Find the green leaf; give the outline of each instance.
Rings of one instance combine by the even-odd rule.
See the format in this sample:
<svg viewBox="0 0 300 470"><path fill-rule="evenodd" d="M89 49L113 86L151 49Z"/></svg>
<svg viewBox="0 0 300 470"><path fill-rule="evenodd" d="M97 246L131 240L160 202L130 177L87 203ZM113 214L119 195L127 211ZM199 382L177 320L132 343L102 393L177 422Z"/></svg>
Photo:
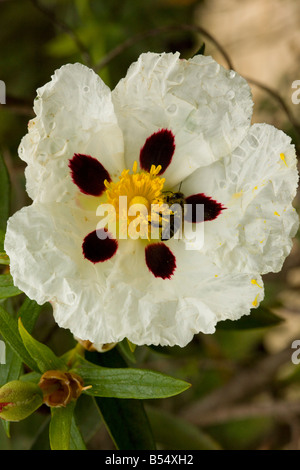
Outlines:
<svg viewBox="0 0 300 470"><path fill-rule="evenodd" d="M199 49L194 56L199 55L204 55L205 53L205 46L206 48L205 42L203 42Z"/></svg>
<svg viewBox="0 0 300 470"><path fill-rule="evenodd" d="M9 258L5 252L4 248L5 232L0 227L0 265L9 265Z"/></svg>
<svg viewBox="0 0 300 470"><path fill-rule="evenodd" d="M71 432L73 417L75 402L71 402L65 407L51 407L51 420L49 430L49 434L50 444L51 450L70 450L71 436Z"/></svg>
<svg viewBox="0 0 300 470"><path fill-rule="evenodd" d="M220 446L208 435L192 424L165 411L160 408L147 408L147 414L154 434L155 440L167 449L190 450L220 450Z"/></svg>
<svg viewBox="0 0 300 470"><path fill-rule="evenodd" d="M94 397L89 396L83 393L77 401L74 416L81 435L84 442L89 442L96 433L103 427L103 423L101 417L100 412L98 408Z"/></svg>
<svg viewBox="0 0 300 470"><path fill-rule="evenodd" d="M283 319L264 307L261 306L256 309L252 311L250 315L246 315L235 321L228 320L219 322L217 326L217 330L239 330L256 329L269 327L278 325L284 321Z"/></svg>
<svg viewBox="0 0 300 470"><path fill-rule="evenodd" d="M11 297L18 295L22 293L18 288L14 286L13 279L11 275L9 274L4 274L0 275L0 299L3 299Z"/></svg>
<svg viewBox="0 0 300 470"><path fill-rule="evenodd" d="M86 450L86 447L81 434L76 424L74 416L72 416L71 426L70 435L70 450Z"/></svg>
<svg viewBox="0 0 300 470"><path fill-rule="evenodd" d="M21 320L23 325L29 333L31 332L42 309L42 306L37 304L36 301L32 300L27 297L26 298L18 312L18 316Z"/></svg>
<svg viewBox="0 0 300 470"><path fill-rule="evenodd" d="M131 348L132 343L128 343L130 342L125 338L122 342L118 343L117 347L122 355L124 356L124 358L133 363L136 363L136 359L134 353L134 349Z"/></svg>
<svg viewBox="0 0 300 470"><path fill-rule="evenodd" d="M9 257L8 257L4 251L0 251L0 265L9 265L10 263Z"/></svg>
<svg viewBox="0 0 300 470"><path fill-rule="evenodd" d="M142 400L130 399L104 398L96 397L95 400L103 419L105 425L117 449L124 450L155 450L155 443ZM104 354L92 353L88 353L90 360L106 367L127 367L126 363L115 347L114 349Z"/></svg>
<svg viewBox="0 0 300 470"><path fill-rule="evenodd" d="M7 169L5 163L1 154L0 155L0 229L4 231L6 230L7 218L8 220L10 209L10 181Z"/></svg>
<svg viewBox="0 0 300 470"><path fill-rule="evenodd" d="M143 402L139 400L129 399L103 398L97 396L95 399L98 407L108 431L117 449L122 450L155 450L155 444L147 416L144 409Z"/></svg>
<svg viewBox="0 0 300 470"><path fill-rule="evenodd" d="M6 383L19 378L22 368L22 361L19 355L17 355L9 345L6 345L6 360L5 364L2 364L0 368L0 386ZM26 320L26 325L31 329L34 325L41 307L36 304L36 302L29 300L31 299L26 298L19 312L22 316L23 320ZM10 437L10 423L7 421L1 420L6 432L7 436ZM37 374L38 380L39 382L40 374L34 373L32 374ZM27 376L31 376L30 372ZM16 327L16 321L15 324Z"/></svg>
<svg viewBox="0 0 300 470"><path fill-rule="evenodd" d="M95 365L81 358L74 370L74 372L81 376L84 381L85 386L92 385L90 389L86 390L87 394L95 396L121 398L146 399L165 398L176 395L188 389L191 385L181 380L173 378L162 373L147 370L126 368L108 368Z"/></svg>
<svg viewBox="0 0 300 470"><path fill-rule="evenodd" d="M29 354L23 343L22 339L19 332L16 320L5 310L0 305L0 332L4 340L21 359L27 366L33 370L37 371L39 370L37 365L33 358Z"/></svg>
<svg viewBox="0 0 300 470"><path fill-rule="evenodd" d="M66 364L61 359L57 357L49 347L41 343L32 337L27 331L22 324L21 319L19 319L19 331L25 347L30 355L36 363L41 373L43 373L49 370L62 370L66 369Z"/></svg>
<svg viewBox="0 0 300 470"><path fill-rule="evenodd" d="M18 379L20 375L22 367L22 362L19 356L15 354L15 352L6 344L6 360L5 364L0 364L0 387L8 382ZM10 425L9 421L1 420L5 430L7 436L10 437Z"/></svg>

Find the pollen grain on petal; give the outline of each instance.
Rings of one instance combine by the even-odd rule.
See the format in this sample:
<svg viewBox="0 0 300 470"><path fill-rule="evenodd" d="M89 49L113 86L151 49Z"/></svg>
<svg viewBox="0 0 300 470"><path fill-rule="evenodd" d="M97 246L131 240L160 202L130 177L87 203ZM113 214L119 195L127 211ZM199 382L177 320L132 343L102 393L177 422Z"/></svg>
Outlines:
<svg viewBox="0 0 300 470"><path fill-rule="evenodd" d="M82 247L83 254L85 258L95 264L101 262L103 262L111 258L116 252L118 247L118 243L105 228L101 228L90 233L86 236L83 242Z"/></svg>
<svg viewBox="0 0 300 470"><path fill-rule="evenodd" d="M176 259L174 255L170 249L163 243L152 243L147 246L145 250L145 257L147 266L154 276L159 278L166 279L170 279L174 273L176 268Z"/></svg>
<svg viewBox="0 0 300 470"><path fill-rule="evenodd" d="M105 181L111 182L110 175L100 162L96 159L88 155L80 154L74 154L73 158L69 160L69 167L71 171L71 176L73 181L78 187L81 192L88 195L99 196L103 193L106 188Z"/></svg>
<svg viewBox="0 0 300 470"><path fill-rule="evenodd" d="M175 150L175 138L173 134L170 130L166 129L162 129L154 133L146 139L145 143L141 149L140 154L140 165L142 169L149 172L153 171L153 165L156 167L160 167L158 174L164 173L167 168L170 164Z"/></svg>

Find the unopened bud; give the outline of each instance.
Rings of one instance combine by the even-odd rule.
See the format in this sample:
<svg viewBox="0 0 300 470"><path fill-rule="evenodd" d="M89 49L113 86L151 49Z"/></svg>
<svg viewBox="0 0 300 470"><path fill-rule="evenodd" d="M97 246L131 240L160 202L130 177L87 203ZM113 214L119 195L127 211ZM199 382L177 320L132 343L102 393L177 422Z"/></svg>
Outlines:
<svg viewBox="0 0 300 470"><path fill-rule="evenodd" d="M26 418L42 405L43 401L41 390L37 384L30 382L24 382L16 380L6 384L0 388L0 418L9 421L19 421Z"/></svg>
<svg viewBox="0 0 300 470"><path fill-rule="evenodd" d="M44 403L52 407L58 407L65 406L73 400L77 400L77 399L85 389L83 386L83 381L81 377L72 372L65 372L58 370L47 370L42 376L40 380L39 385L43 393Z"/></svg>
<svg viewBox="0 0 300 470"><path fill-rule="evenodd" d="M96 351L101 352L101 353L106 352L114 348L118 343L98 343L98 344L90 342L91 341L85 340L81 340L80 338L76 337L75 338L84 348L85 349L92 352L92 351Z"/></svg>

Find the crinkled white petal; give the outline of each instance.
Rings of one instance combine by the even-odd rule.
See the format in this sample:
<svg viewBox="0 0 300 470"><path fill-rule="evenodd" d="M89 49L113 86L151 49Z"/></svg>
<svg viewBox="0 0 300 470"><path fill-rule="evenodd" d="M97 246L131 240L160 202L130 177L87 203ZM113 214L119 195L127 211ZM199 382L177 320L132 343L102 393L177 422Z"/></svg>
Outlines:
<svg viewBox="0 0 300 470"><path fill-rule="evenodd" d="M69 328L75 336L97 344L119 342L125 337L136 344L186 345L197 332L213 333L216 322L226 319L236 319L249 312L263 299L263 285L259 275L249 273L227 274L200 252L186 251L183 241L172 240L168 243L176 258L177 268L171 281L154 277L145 264L144 242L127 239L119 241L119 248L114 257L103 263L93 264L83 258L81 247L83 238L95 228L95 218L88 219L83 210L64 204L34 204L18 212L9 220L5 243L5 248L11 260L11 271L16 285L40 304L50 300L53 307L55 319L61 327Z"/></svg>
<svg viewBox="0 0 300 470"><path fill-rule="evenodd" d="M123 131L125 144L125 158L127 166L131 168L134 160L138 159L140 150L148 136L162 128L168 128L174 133L176 147L172 163L164 174L169 186L177 184L198 168L211 163L226 155L237 147L249 129L252 112L252 99L250 89L246 81L233 71L226 70L210 57L198 55L188 60L179 59L179 54L161 54L147 53L141 55L136 63L132 64L127 73L126 77L119 82L112 94L113 101L119 124Z"/></svg>
<svg viewBox="0 0 300 470"><path fill-rule="evenodd" d="M291 139L284 133L267 124L255 124L237 149L229 156L215 163L197 171L183 182L182 190L186 196L202 192L223 204L226 208L216 220L204 223L204 245L202 251L227 272L251 272L256 271L262 274L279 271L292 246L292 238L296 233L299 223L298 215L292 205L296 192L298 182L297 161L294 147L291 143Z"/></svg>
<svg viewBox="0 0 300 470"><path fill-rule="evenodd" d="M28 164L26 171L27 192L32 199L40 202L61 201L71 200L78 191L71 179L67 161L76 153L88 154L98 159L105 167L112 177L118 176L124 167L123 140L122 133L118 125L111 98L111 92L101 79L90 69L80 64L68 64L56 71L51 81L38 90L34 105L36 117L29 122L29 133L22 139L19 149L19 156Z"/></svg>

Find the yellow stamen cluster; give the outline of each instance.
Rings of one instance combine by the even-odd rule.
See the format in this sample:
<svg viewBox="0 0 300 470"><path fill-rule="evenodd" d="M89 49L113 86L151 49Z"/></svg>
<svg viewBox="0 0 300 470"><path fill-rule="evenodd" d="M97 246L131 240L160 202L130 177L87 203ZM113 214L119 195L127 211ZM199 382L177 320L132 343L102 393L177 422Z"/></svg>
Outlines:
<svg viewBox="0 0 300 470"><path fill-rule="evenodd" d="M127 196L127 199L129 206L133 204L144 204L149 209L152 203L160 203L160 198L165 180L164 178L160 178L157 174L161 171L161 166L152 165L150 172L141 172L137 173L137 162L135 161L132 170L134 174L129 174L130 169L123 170L118 182L111 182L105 181L107 201L107 203L111 204L115 207L116 213L118 213L119 207L119 196Z"/></svg>
<svg viewBox="0 0 300 470"><path fill-rule="evenodd" d="M165 181L165 179L158 176L158 175L161 170L161 166L152 165L150 172L142 171L137 173L137 162L134 162L131 174L129 169L123 170L118 182L111 182L105 181L106 191L107 203L114 206L118 220L125 221L127 227L134 219L128 214L128 210L130 214L130 207L136 204L142 205L146 210L144 219L141 224L141 218L139 222L140 225L144 225L144 230L148 235L150 215L152 205L163 205L162 192ZM120 197L125 196L127 197L127 203L125 207L123 205L124 214L120 213Z"/></svg>

